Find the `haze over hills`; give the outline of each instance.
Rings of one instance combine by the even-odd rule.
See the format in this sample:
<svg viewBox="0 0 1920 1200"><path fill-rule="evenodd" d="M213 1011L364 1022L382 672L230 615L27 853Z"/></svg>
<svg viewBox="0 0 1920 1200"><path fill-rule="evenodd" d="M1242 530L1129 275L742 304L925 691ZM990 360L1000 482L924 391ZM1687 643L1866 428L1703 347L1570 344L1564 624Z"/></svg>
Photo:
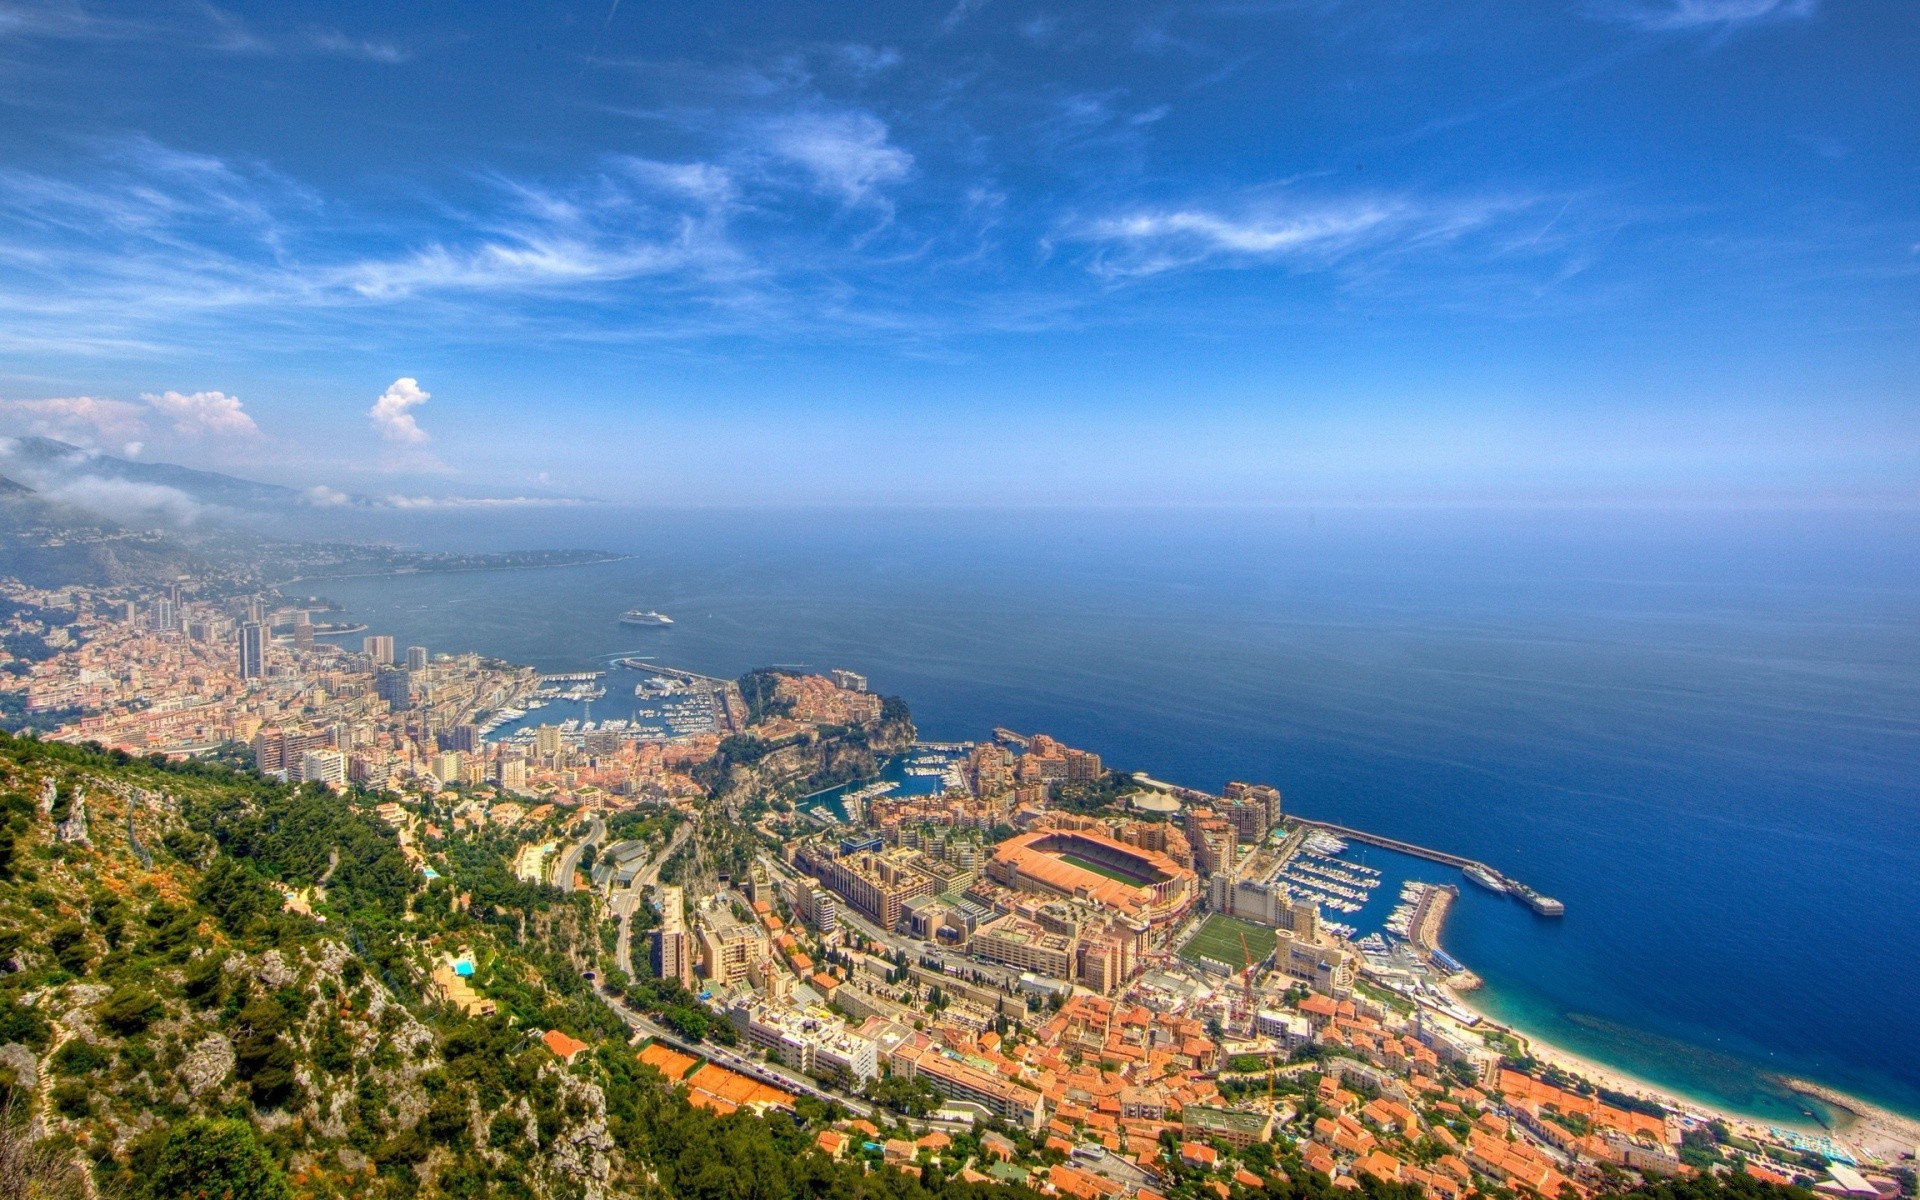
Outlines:
<svg viewBox="0 0 1920 1200"><path fill-rule="evenodd" d="M533 550L486 554L448 554L330 540L310 541L267 536L239 526L245 519L274 511L291 512L308 504L307 497L293 489L165 463L142 463L91 452L53 439L25 438L0 441L0 461L27 474L39 487L0 474L0 575L35 587L159 585L189 575L225 586L249 588L297 578L452 570L480 570L573 564L619 557L594 550ZM345 498L338 503L372 503L360 498Z"/></svg>
<svg viewBox="0 0 1920 1200"><path fill-rule="evenodd" d="M143 462L102 453L48 437L28 436L0 440L0 468L44 491L71 494L74 502L86 507L87 498L122 507L142 499L141 489L166 489L193 504L243 510L281 508L313 503L309 495L292 488L164 462ZM178 507L179 499L154 493L143 496L148 507L157 513Z"/></svg>

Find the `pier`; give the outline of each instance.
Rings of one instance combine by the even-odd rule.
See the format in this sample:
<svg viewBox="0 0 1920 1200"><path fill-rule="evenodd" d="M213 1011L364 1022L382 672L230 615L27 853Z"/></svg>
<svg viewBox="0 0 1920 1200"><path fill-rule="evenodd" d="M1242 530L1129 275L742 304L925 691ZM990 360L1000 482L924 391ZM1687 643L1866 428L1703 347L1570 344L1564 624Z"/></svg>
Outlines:
<svg viewBox="0 0 1920 1200"><path fill-rule="evenodd" d="M725 687L733 684L732 680L706 676L686 670L657 664L645 660L632 658L623 658L617 661L617 665L630 669L672 679L689 684L700 684Z"/></svg>
<svg viewBox="0 0 1920 1200"><path fill-rule="evenodd" d="M1358 841L1437 862L1460 869L1472 866L1485 866L1476 860L1392 838L1329 822L1290 815L1290 819L1301 825L1319 829L1344 839Z"/></svg>
<svg viewBox="0 0 1920 1200"><path fill-rule="evenodd" d="M1476 867L1504 885L1522 902L1542 916L1560 916L1564 914L1564 904L1479 861L1412 843L1329 822L1293 816L1292 820L1300 825L1321 830L1338 837L1368 844L1436 862L1463 870Z"/></svg>

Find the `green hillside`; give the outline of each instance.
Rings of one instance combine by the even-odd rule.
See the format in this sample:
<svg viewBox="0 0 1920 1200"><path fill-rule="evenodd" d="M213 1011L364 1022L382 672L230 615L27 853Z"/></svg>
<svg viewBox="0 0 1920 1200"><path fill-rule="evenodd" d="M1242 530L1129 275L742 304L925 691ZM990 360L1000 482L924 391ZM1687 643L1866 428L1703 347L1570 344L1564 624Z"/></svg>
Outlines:
<svg viewBox="0 0 1920 1200"><path fill-rule="evenodd" d="M785 1117L716 1116L691 1108L634 1059L623 1024L582 978L603 953L588 897L515 881L496 854L451 855L461 866L431 883L405 860L395 834L359 803L214 767L174 766L0 735L0 1077L11 1125L0 1145L0 1177L10 1156L39 1164L53 1195L86 1171L104 1194L128 1197L190 1195L193 1163L262 1167L235 1195L349 1196L647 1196L930 1195L920 1182L892 1173L874 1177L811 1153L812 1127ZM479 985L501 1011L475 1020L437 999L430 971L453 951L471 951ZM593 1047L564 1065L537 1037L560 1029ZM311 905L312 916L287 907L288 892Z"/></svg>

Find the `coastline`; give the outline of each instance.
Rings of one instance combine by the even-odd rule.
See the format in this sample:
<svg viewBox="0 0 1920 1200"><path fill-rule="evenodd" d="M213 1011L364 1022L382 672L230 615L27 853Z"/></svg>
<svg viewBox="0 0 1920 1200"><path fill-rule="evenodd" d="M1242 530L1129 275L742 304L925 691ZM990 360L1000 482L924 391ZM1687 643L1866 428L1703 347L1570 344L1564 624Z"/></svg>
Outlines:
<svg viewBox="0 0 1920 1200"><path fill-rule="evenodd" d="M1844 1115L1844 1120L1831 1129L1785 1122L1768 1123L1718 1107L1712 1103L1651 1082L1521 1030L1494 1016L1484 1004L1474 1003L1480 988L1475 987L1464 988L1442 983L1443 990L1456 1003L1481 1017L1485 1027L1501 1031L1518 1040L1531 1056L1600 1087L1661 1104L1684 1115L1702 1121L1721 1120L1738 1133L1765 1135L1769 1129L1789 1129L1815 1137L1827 1137L1849 1150L1862 1162L1897 1164L1903 1155L1920 1155L1920 1121L1825 1085L1793 1077L1780 1077L1789 1089L1817 1100Z"/></svg>

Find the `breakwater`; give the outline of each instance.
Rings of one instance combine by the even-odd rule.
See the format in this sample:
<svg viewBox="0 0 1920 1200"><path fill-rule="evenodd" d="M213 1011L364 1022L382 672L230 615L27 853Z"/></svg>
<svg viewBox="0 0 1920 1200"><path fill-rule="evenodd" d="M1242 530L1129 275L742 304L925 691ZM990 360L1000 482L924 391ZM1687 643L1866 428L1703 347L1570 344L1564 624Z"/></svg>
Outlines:
<svg viewBox="0 0 1920 1200"><path fill-rule="evenodd" d="M1564 905L1558 900L1548 896L1482 862L1451 853L1330 822L1314 820L1295 816L1290 818L1299 825L1320 830L1344 839L1357 841L1451 866L1466 871L1477 871L1501 886L1489 890L1509 891L1537 913L1544 916L1560 916L1564 914Z"/></svg>

